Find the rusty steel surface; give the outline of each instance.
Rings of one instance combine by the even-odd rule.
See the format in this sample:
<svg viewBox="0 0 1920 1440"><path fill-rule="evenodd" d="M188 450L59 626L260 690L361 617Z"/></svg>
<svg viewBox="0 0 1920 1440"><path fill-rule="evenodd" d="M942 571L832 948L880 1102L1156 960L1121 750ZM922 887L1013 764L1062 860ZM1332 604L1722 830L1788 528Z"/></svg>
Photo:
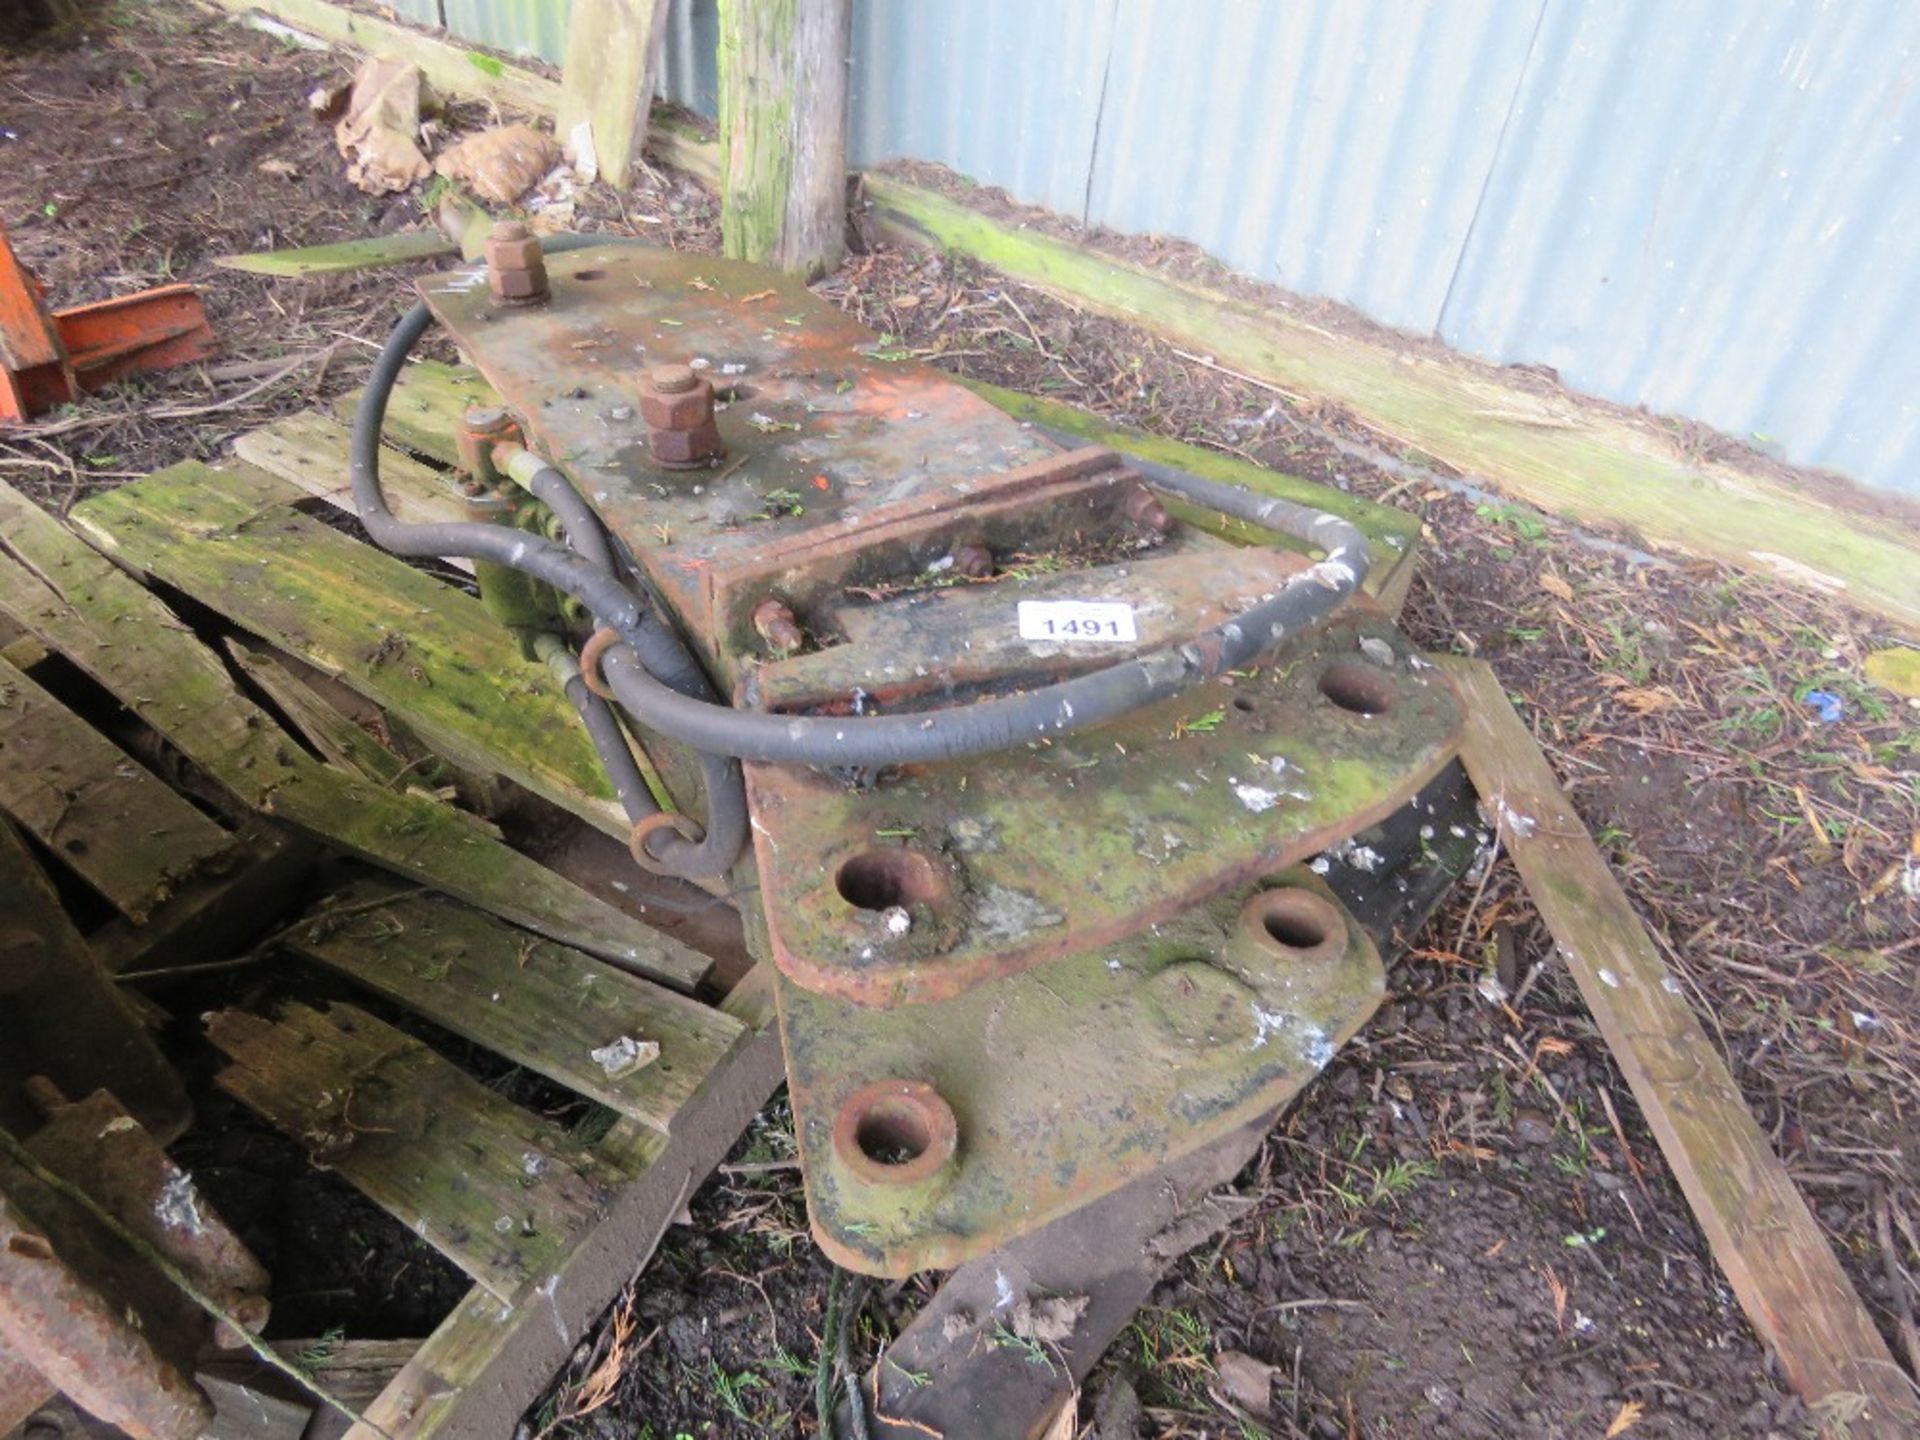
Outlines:
<svg viewBox="0 0 1920 1440"><path fill-rule="evenodd" d="M757 764L746 766L761 891L775 961L798 984L859 1003L887 1005L949 998L975 985L1116 940L1313 854L1403 806L1450 758L1463 714L1454 693L1382 622L1355 618L1301 637L1256 671L1211 684L1094 730L1067 734L1014 752L907 771L885 785L855 788L824 772Z"/></svg>
<svg viewBox="0 0 1920 1440"><path fill-rule="evenodd" d="M746 764L762 948L778 965L782 1030L815 1235L841 1264L883 1275L961 1263L1196 1151L1287 1101L1373 1011L1384 983L1375 944L1300 863L1405 809L1453 758L1464 717L1457 696L1364 597L1234 672L1090 730L1037 733L1023 746L957 761L870 771ZM1101 448L1064 449L876 338L793 280L735 262L612 244L547 255L544 301L497 304L484 265L421 280L421 293L520 422L531 448L568 472L734 705L772 715L894 716L1013 695L1202 637L1274 595L1311 562L1303 545L1237 546L1180 523L1124 459ZM1041 628L1076 608L1126 614L1108 633Z"/></svg>
<svg viewBox="0 0 1920 1440"><path fill-rule="evenodd" d="M1309 871L1294 870L1108 945L942 1002L883 1009L850 1005L782 980L778 990L793 1109L815 1238L838 1264L892 1277L961 1264L1203 1146L1282 1104L1311 1079L1375 1009L1384 991L1384 970L1372 940Z"/></svg>
<svg viewBox="0 0 1920 1440"><path fill-rule="evenodd" d="M258 1334L268 1320L268 1273L154 1139L106 1090L70 1103L46 1077L33 1077L26 1090L46 1122L23 1143L34 1164L85 1194L124 1229L125 1236L20 1162L0 1155L0 1222L4 1222L0 1282L0 1415L29 1411L57 1387L86 1409L135 1436L197 1436L210 1415L203 1397L186 1379L212 1322L126 1235L170 1262L244 1327ZM245 1343L222 1322L211 1336L225 1348Z"/></svg>
<svg viewBox="0 0 1920 1440"><path fill-rule="evenodd" d="M82 1190L130 1231L189 1276L246 1329L256 1334L263 1331L269 1315L269 1277L264 1267L201 1194L192 1180L109 1092L100 1090L78 1101L67 1101L51 1084L39 1079L31 1084L33 1100L46 1122L26 1140L26 1148L49 1170ZM245 1343L221 1324L216 1332L219 1343L229 1348Z"/></svg>
<svg viewBox="0 0 1920 1440"><path fill-rule="evenodd" d="M5 1157L0 1155L0 1370L21 1377L30 1367L44 1387L36 1405L56 1389L137 1440L195 1440L212 1420L212 1408L188 1377L201 1328L192 1323L197 1312L95 1219ZM18 1404L20 1395L0 1397L0 1409Z"/></svg>
<svg viewBox="0 0 1920 1440"><path fill-rule="evenodd" d="M548 256L549 300L545 305L503 309L492 304L484 265L423 279L422 295L522 421L534 448L566 469L678 615L689 639L730 690L742 655L758 653L748 607L717 626L712 611L714 585L768 547L807 534L855 535L881 507L944 492L967 493L982 477L1053 456L1058 448L931 368L894 359L876 337L792 280L740 262L618 244ZM652 369L688 365L715 387L715 422L728 459L716 468L672 471L652 461L640 394Z"/></svg>

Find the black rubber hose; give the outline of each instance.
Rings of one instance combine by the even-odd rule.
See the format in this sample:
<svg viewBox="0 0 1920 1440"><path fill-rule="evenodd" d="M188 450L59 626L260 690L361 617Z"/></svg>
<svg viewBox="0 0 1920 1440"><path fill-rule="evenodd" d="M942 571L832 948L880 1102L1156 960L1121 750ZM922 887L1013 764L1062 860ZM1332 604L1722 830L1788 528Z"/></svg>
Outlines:
<svg viewBox="0 0 1920 1440"><path fill-rule="evenodd" d="M358 516L374 542L396 554L419 557L460 557L489 560L520 570L579 600L638 653L661 684L710 709L728 713L726 707L711 704L712 684L679 640L616 576L557 544L515 529L478 522L406 523L391 514L379 485L380 436L391 391L414 346L432 323L431 310L421 301L398 323L374 364L355 415L350 444L350 473ZM748 838L745 797L737 763L728 755L703 752L700 761L706 792L707 825L699 842L664 833L650 852L665 870L691 879L725 872L738 856Z"/></svg>
<svg viewBox="0 0 1920 1440"><path fill-rule="evenodd" d="M702 752L776 763L855 768L936 761L1006 749L1043 736L1098 725L1250 661L1270 645L1319 621L1363 583L1369 563L1365 539L1350 523L1307 507L1184 475L1156 476L1155 484L1219 511L1309 542L1325 552L1325 558L1292 578L1278 593L1189 643L1032 691L932 712L850 718L771 716L714 703L705 676L682 645L613 575L548 542L482 524L402 524L388 512L378 487L378 439L389 392L407 356L432 320L423 302L398 325L376 363L354 421L352 475L357 507L374 540L403 554L482 557L520 569L579 599L625 642L608 650L602 672L621 703L645 726Z"/></svg>
<svg viewBox="0 0 1920 1440"><path fill-rule="evenodd" d="M1055 734L1100 724L1250 662L1270 645L1321 620L1363 583L1370 562L1364 537L1347 521L1303 506L1187 475L1163 473L1152 478L1156 486L1235 518L1305 540L1325 552L1325 558L1292 577L1278 593L1190 642L1029 692L940 710L873 717L781 717L701 705L662 687L616 645L607 651L601 670L620 703L642 724L671 738L718 748L753 761L855 767L932 762L1004 749Z"/></svg>
<svg viewBox="0 0 1920 1440"><path fill-rule="evenodd" d="M557 515L564 529L568 546L601 569L618 576L620 569L600 518L561 471L529 451L520 448L505 468L509 476Z"/></svg>
<svg viewBox="0 0 1920 1440"><path fill-rule="evenodd" d="M577 711L629 822L637 822L659 812L659 807L634 757L618 718L607 702L587 688L575 656L558 635L543 634L535 638L536 654L548 667Z"/></svg>

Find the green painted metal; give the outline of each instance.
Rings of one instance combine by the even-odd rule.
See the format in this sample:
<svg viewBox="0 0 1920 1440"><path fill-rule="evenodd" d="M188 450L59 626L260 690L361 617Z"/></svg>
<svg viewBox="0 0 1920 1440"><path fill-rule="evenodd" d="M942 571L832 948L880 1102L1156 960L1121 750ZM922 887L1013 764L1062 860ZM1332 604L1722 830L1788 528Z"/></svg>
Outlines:
<svg viewBox="0 0 1920 1440"><path fill-rule="evenodd" d="M855 1006L782 981L779 996L790 1088L815 1237L838 1264L896 1275L958 1265L1208 1143L1282 1104L1317 1074L1376 1008L1384 992L1384 971L1375 946L1310 872L1296 869L1131 937L940 1003L883 1009ZM894 1148L856 1174L843 1142L862 1088L889 1079L927 1084L954 1113L958 1138L952 1161L929 1179L893 1184L884 1174L914 1158L911 1130L882 1135ZM1293 900L1302 891L1322 902L1281 913L1274 927L1296 944L1269 935L1261 912L1278 892ZM1333 921L1319 933L1321 906Z"/></svg>

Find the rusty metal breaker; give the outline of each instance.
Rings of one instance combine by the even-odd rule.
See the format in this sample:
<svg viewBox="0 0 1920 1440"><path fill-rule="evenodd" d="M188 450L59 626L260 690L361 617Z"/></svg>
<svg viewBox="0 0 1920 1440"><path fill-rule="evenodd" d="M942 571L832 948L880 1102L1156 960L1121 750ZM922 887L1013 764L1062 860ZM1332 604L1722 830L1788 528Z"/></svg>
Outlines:
<svg viewBox="0 0 1920 1440"><path fill-rule="evenodd" d="M740 900L754 951L777 967L780 1020L814 1235L838 1263L884 1276L958 1265L1273 1111L1324 1066L1378 1004L1384 979L1375 944L1304 861L1403 809L1455 754L1461 704L1360 589L1369 558L1361 535L1338 517L1086 448L1066 449L930 367L906 362L796 282L741 263L577 237L541 245L503 225L485 265L431 277L384 352L355 426L355 498L373 539L402 553L474 557L488 601L566 676L633 821L636 861L697 879ZM412 345L437 321L492 384L503 408L468 415L461 456L476 523L420 526L395 521L378 491L378 437L387 397ZM638 735L678 806L661 812L640 782L622 731Z"/></svg>

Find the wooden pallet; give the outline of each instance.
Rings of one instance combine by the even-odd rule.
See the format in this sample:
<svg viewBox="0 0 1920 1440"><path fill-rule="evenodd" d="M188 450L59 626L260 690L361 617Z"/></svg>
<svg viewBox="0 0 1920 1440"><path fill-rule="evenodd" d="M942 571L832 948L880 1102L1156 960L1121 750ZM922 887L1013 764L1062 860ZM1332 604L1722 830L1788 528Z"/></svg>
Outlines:
<svg viewBox="0 0 1920 1440"><path fill-rule="evenodd" d="M0 808L98 912L85 940L102 968L138 975L229 957L277 926L279 949L364 991L366 1004L315 999L265 1014L230 1008L205 1019L205 1038L226 1061L216 1081L464 1271L473 1289L353 1421L352 1438L506 1435L781 1080L770 988L740 954L704 954L646 924L646 878L564 874L513 848L486 816L453 801L510 794L579 829L579 847L617 851L626 828L566 701L458 584L379 553L308 512L345 499L345 430L332 418L307 414L242 440L242 460L173 468L78 506L70 530L0 486ZM409 1015L605 1109L590 1141L507 1099L395 1020ZM387 484L403 516L448 515L453 504L433 465L394 458ZM357 856L378 871L293 912L316 852ZM434 404L461 406L465 380L435 384ZM396 405L396 431L421 424L413 396ZM82 715L110 714L120 705L112 736Z"/></svg>

